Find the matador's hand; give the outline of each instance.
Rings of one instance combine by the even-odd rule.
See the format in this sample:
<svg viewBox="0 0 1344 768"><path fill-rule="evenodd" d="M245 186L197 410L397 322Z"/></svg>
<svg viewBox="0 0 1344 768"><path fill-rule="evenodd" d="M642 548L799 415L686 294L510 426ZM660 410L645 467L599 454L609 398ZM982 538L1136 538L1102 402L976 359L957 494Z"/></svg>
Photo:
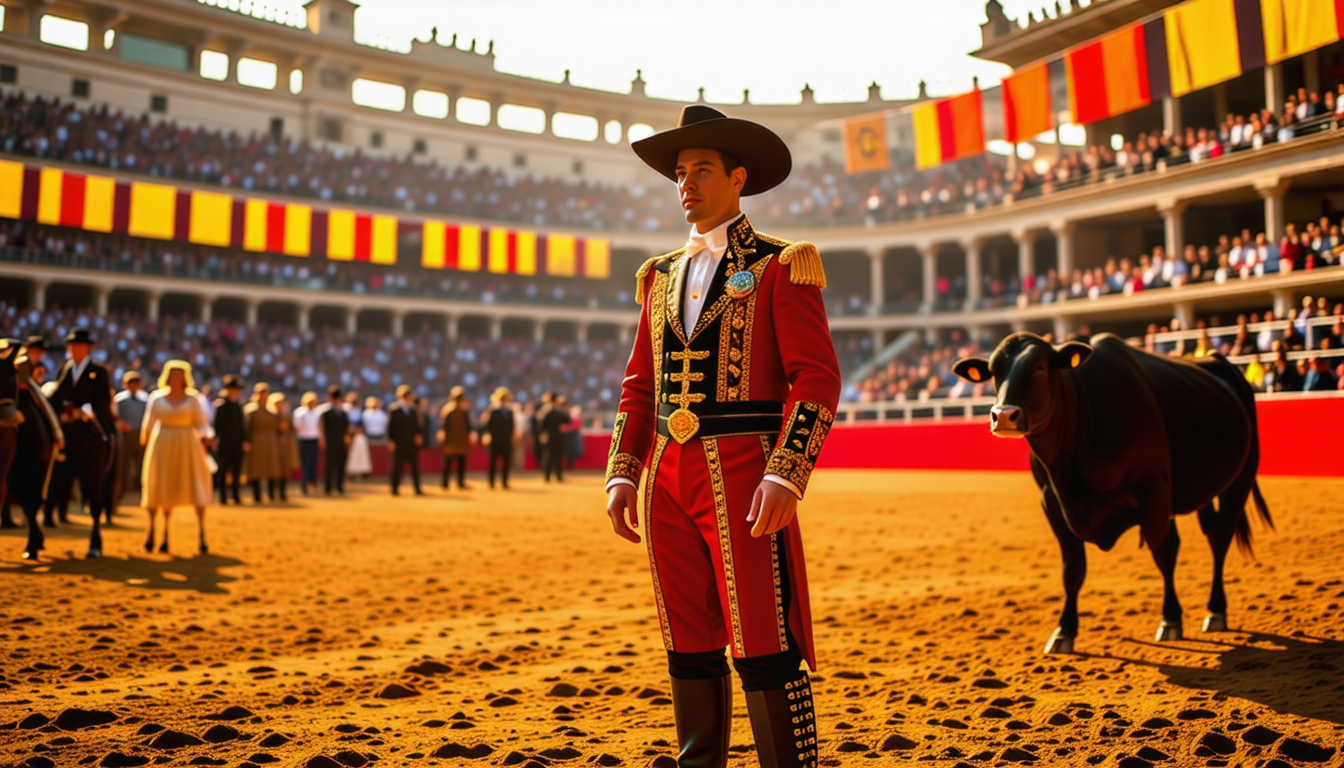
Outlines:
<svg viewBox="0 0 1344 768"><path fill-rule="evenodd" d="M750 532L753 537L768 536L788 526L796 515L798 498L791 490L777 483L763 479L754 494L751 509L747 517L747 522L755 522Z"/></svg>
<svg viewBox="0 0 1344 768"><path fill-rule="evenodd" d="M632 542L639 543L641 539L634 529L638 527L637 507L638 503L638 491L634 486L624 483L617 483L610 489L607 509L607 513L612 523L614 531L620 536Z"/></svg>

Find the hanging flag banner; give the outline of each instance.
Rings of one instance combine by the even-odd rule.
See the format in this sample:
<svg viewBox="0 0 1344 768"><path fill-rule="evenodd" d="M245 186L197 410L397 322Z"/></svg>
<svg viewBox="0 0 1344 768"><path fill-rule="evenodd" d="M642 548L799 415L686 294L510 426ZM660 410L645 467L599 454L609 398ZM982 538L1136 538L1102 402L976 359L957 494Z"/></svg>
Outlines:
<svg viewBox="0 0 1344 768"><path fill-rule="evenodd" d="M879 113L853 118L845 121L843 125L845 146L845 159L846 173L850 174L888 169L890 160L887 142L887 119L885 114Z"/></svg>
<svg viewBox="0 0 1344 768"><path fill-rule="evenodd" d="M911 111L914 129L916 165L918 169L931 168L943 163L983 153L985 148L981 94L978 89L958 96L917 105Z"/></svg>
<svg viewBox="0 0 1344 768"><path fill-rule="evenodd" d="M1265 59L1268 64L1274 64L1324 46L1344 38L1344 3L1339 0L1261 0L1260 8L1263 26Z"/></svg>
<svg viewBox="0 0 1344 768"><path fill-rule="evenodd" d="M1022 141L1029 141L1039 134L1052 130L1054 126L1048 65L1043 62L1015 72L1003 80L1002 89L1005 140L1015 144Z"/></svg>

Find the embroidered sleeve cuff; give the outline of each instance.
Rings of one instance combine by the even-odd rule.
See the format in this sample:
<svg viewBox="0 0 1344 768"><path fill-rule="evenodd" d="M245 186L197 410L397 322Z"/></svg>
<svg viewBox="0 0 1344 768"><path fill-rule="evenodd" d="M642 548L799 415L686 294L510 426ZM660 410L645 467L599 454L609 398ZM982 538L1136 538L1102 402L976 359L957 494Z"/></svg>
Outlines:
<svg viewBox="0 0 1344 768"><path fill-rule="evenodd" d="M795 404L786 424L782 439L766 464L766 475L775 475L793 484L796 493L801 499L834 417L829 409L817 403L800 401Z"/></svg>
<svg viewBox="0 0 1344 768"><path fill-rule="evenodd" d="M619 478L625 479L637 486L643 469L643 462L632 454L617 452L609 457L606 476L609 481Z"/></svg>

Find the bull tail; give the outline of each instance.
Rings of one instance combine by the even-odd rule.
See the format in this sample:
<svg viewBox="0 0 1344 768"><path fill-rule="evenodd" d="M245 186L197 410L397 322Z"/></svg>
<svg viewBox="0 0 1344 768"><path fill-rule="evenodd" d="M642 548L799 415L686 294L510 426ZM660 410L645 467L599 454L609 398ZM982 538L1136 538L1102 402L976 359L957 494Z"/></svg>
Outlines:
<svg viewBox="0 0 1344 768"><path fill-rule="evenodd" d="M1248 555L1252 555L1252 532L1250 522L1251 515L1243 511L1237 522L1235 538L1239 550ZM1275 526L1271 513L1259 487L1258 481L1252 480L1251 493L1256 511L1261 521L1273 530Z"/></svg>

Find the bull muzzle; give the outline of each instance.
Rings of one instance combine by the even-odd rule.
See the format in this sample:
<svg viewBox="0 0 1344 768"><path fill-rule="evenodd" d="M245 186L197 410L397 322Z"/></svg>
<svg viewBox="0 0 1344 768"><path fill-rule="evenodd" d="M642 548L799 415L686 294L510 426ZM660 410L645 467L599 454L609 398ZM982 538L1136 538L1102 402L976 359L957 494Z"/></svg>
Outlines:
<svg viewBox="0 0 1344 768"><path fill-rule="evenodd" d="M991 430L994 435L1004 437L1023 437L1027 434L1026 425L1026 415L1020 407L1016 406L999 404L992 407L990 412L991 422Z"/></svg>

